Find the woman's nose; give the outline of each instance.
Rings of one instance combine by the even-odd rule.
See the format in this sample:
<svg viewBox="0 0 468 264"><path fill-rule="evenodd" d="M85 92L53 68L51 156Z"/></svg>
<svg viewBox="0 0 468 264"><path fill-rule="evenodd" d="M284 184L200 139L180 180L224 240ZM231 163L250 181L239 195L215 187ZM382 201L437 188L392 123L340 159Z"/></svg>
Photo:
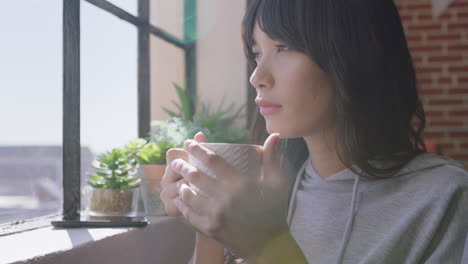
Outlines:
<svg viewBox="0 0 468 264"><path fill-rule="evenodd" d="M250 77L250 82L253 87L257 89L268 88L272 87L274 82L273 77L271 73L266 67L260 65L256 67L254 71Z"/></svg>

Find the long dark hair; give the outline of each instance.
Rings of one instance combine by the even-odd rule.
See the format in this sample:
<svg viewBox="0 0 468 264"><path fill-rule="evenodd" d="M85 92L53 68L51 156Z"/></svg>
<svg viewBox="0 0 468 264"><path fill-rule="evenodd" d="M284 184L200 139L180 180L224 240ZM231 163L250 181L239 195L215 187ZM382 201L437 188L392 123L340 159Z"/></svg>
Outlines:
<svg viewBox="0 0 468 264"><path fill-rule="evenodd" d="M271 39L281 41L296 50L307 54L332 80L335 97L336 140L340 159L348 167L357 166L361 176L372 178L391 176L418 154L425 152L425 145L421 135L425 125L425 115L418 96L415 72L398 11L393 0L251 0L247 8L242 24L242 35L245 52L251 68L256 66L252 50L254 25L258 22L259 26ZM282 152L297 168L307 159L308 153L305 141L301 138L281 140ZM253 143L261 144L267 136L264 119L257 112L252 128Z"/></svg>

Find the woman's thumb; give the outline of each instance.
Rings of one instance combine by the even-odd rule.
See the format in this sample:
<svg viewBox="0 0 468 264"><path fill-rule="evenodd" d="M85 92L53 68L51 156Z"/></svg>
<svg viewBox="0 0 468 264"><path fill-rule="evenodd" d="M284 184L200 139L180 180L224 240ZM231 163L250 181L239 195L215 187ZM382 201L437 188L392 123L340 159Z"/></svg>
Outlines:
<svg viewBox="0 0 468 264"><path fill-rule="evenodd" d="M266 177L273 174L277 174L280 167L280 154L277 147L280 139L280 135L277 133L272 133L266 140L263 147L263 159L264 175L268 175Z"/></svg>
<svg viewBox="0 0 468 264"><path fill-rule="evenodd" d="M206 141L206 137L201 131L197 133L196 133L194 137L194 140L198 142L206 142L207 140Z"/></svg>

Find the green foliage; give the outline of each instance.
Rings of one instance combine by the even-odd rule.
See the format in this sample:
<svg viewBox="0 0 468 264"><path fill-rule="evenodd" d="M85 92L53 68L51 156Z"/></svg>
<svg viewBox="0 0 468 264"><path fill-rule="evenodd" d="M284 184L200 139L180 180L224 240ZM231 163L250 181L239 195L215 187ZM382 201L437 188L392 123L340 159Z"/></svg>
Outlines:
<svg viewBox="0 0 468 264"><path fill-rule="evenodd" d="M193 120L193 116L194 114L192 110L193 108L192 104L192 100L188 91L188 90L184 89L175 83L173 83L174 86L176 90L180 103L175 102L177 101L172 101L173 105L174 104L178 111L178 113L175 112L166 108L167 107L163 107L163 110L172 117L175 118L179 118L183 120L189 120L189 121Z"/></svg>
<svg viewBox="0 0 468 264"><path fill-rule="evenodd" d="M132 159L132 164L134 167L137 166L138 162L138 158L140 150L147 144L147 141L144 139L139 138L130 142L124 146L128 154Z"/></svg>
<svg viewBox="0 0 468 264"><path fill-rule="evenodd" d="M167 121L153 121L151 126L156 127L156 131L150 132L150 140L155 142L164 141L170 142L180 147L185 139L192 138L199 131L203 132L207 138L207 142L242 143L246 143L248 138L248 131L245 129L239 129L232 126L236 119L243 117L242 113L245 107L243 105L236 110L234 102L224 108L224 97L216 110L212 110L212 105L200 103L195 114L191 112L192 107L191 103L197 101L194 99L190 100L190 96L188 92L176 84L174 84L181 103L173 102L176 106L179 112L177 113L166 108L162 108L173 118Z"/></svg>
<svg viewBox="0 0 468 264"><path fill-rule="evenodd" d="M133 161L132 163L135 168L139 164L166 164L166 152L171 148L179 147L171 141L168 141L169 136L165 138L160 137L158 141L148 141L144 139L140 138L132 141L125 145L125 149Z"/></svg>
<svg viewBox="0 0 468 264"><path fill-rule="evenodd" d="M156 142L150 141L143 146L138 152L137 161L140 164L166 164L166 153L169 149L177 147L177 145L171 143L166 141L162 141Z"/></svg>
<svg viewBox="0 0 468 264"><path fill-rule="evenodd" d="M238 143L246 143L249 134L247 130L233 127L234 122L239 118L243 117L242 112L244 109L244 105L236 109L234 103L232 103L225 108L223 108L224 102L224 97L223 99L218 107L214 112L209 104L200 104L200 108L194 116L193 122L196 127L204 128L206 137L208 142Z"/></svg>
<svg viewBox="0 0 468 264"><path fill-rule="evenodd" d="M133 189L140 186L140 179L132 177L136 174L134 164L134 160L125 149L119 149L115 148L110 151L99 156L93 165L97 172L94 174L89 174L88 177L87 183L94 188L107 189Z"/></svg>

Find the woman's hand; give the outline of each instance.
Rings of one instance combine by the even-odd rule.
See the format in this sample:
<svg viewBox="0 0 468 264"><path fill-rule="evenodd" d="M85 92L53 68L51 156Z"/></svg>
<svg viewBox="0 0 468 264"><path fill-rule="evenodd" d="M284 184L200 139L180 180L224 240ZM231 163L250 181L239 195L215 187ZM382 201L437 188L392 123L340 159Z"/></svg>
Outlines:
<svg viewBox="0 0 468 264"><path fill-rule="evenodd" d="M169 150L166 154L166 164L169 164L166 168L165 174L162 179L161 184L162 189L160 193L160 197L164 205L166 213L171 216L176 217L182 217L181 213L173 203L173 199L179 196L179 192L177 186L178 182L186 184L187 182L181 175L177 173L172 169L170 165L173 161L177 159L181 159L186 161L188 157L188 152L183 149L174 148ZM198 133L194 136L194 140L200 142L207 142L205 137L202 133Z"/></svg>
<svg viewBox="0 0 468 264"><path fill-rule="evenodd" d="M176 174L182 175L184 179L197 186L206 195L199 195L183 181L178 181L179 196L174 196L174 203L187 221L200 232L221 242L240 256L249 257L253 255L275 237L285 232L289 232L286 220L289 182L289 177L283 175L279 165L281 161L276 147L279 140L279 134L272 134L265 142L262 153L262 161L263 173L256 178L249 177L241 173L212 151L202 146L195 141L185 141L184 149L217 175L216 180L189 164L183 159L178 159L168 164Z"/></svg>

